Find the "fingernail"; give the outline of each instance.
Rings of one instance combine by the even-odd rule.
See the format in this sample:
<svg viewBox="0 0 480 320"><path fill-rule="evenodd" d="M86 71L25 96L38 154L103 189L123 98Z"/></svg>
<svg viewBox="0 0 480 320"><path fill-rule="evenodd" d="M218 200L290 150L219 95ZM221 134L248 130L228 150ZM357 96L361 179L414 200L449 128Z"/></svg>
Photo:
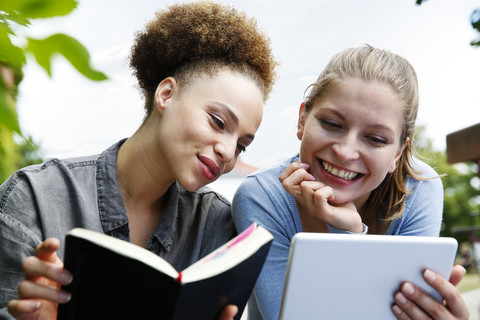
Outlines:
<svg viewBox="0 0 480 320"><path fill-rule="evenodd" d="M399 303L401 304L405 304L407 301L406 297L401 293L397 293L395 296L395 300Z"/></svg>
<svg viewBox="0 0 480 320"><path fill-rule="evenodd" d="M61 273L60 278L60 282L65 285L66 285L70 284L73 278L72 274L69 272L65 270Z"/></svg>
<svg viewBox="0 0 480 320"><path fill-rule="evenodd" d="M403 311L396 305L393 305L392 309L395 314L397 315L401 315Z"/></svg>
<svg viewBox="0 0 480 320"><path fill-rule="evenodd" d="M70 301L71 297L71 294L67 292L63 291L62 290L59 294L59 297L60 301L65 303L69 301Z"/></svg>
<svg viewBox="0 0 480 320"><path fill-rule="evenodd" d="M408 295L410 295L414 294L415 290L412 284L411 284L407 282L407 283L404 284L402 288L402 292Z"/></svg>
<svg viewBox="0 0 480 320"><path fill-rule="evenodd" d="M427 282L431 283L435 281L436 277L435 273L429 270L426 270L424 273L424 277Z"/></svg>
<svg viewBox="0 0 480 320"><path fill-rule="evenodd" d="M33 301L29 301L29 306L31 311L34 311L39 309L41 305L41 302L39 301L31 300Z"/></svg>
<svg viewBox="0 0 480 320"><path fill-rule="evenodd" d="M309 164L305 163L300 163L300 164L303 168L307 169L311 166Z"/></svg>

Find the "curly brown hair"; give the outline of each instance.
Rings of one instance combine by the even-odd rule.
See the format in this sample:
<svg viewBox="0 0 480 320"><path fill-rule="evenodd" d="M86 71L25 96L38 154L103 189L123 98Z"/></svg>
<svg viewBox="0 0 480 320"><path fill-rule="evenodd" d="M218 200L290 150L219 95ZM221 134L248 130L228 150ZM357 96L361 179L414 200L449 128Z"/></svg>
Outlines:
<svg viewBox="0 0 480 320"><path fill-rule="evenodd" d="M225 6L209 1L201 1L189 3L172 5L168 9L157 12L155 18L146 25L145 29L137 32L130 56L130 65L141 89L145 99L145 109L148 117L153 107L153 100L156 88L163 79L172 76L180 83L186 84L194 73L205 74L215 74L220 68L227 67L240 72L255 80L261 89L265 100L271 91L276 76L275 69L278 63L274 60L270 46L270 40L258 27L255 19L247 17L245 13L237 10L230 6Z"/></svg>

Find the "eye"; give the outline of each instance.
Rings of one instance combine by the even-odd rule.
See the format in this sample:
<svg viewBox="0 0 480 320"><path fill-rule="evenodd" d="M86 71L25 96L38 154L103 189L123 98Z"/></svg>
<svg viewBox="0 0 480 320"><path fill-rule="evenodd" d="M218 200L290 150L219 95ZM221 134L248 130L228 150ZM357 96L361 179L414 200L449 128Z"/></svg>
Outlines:
<svg viewBox="0 0 480 320"><path fill-rule="evenodd" d="M225 129L225 124L223 120L221 118L214 114L210 114L210 116L213 122L218 128L222 130Z"/></svg>
<svg viewBox="0 0 480 320"><path fill-rule="evenodd" d="M366 137L372 144L381 146L384 145L388 144L388 141L386 139L374 136L368 136L370 137Z"/></svg>
<svg viewBox="0 0 480 320"><path fill-rule="evenodd" d="M240 144L237 144L237 149L238 153L241 153L246 151L246 147Z"/></svg>
<svg viewBox="0 0 480 320"><path fill-rule="evenodd" d="M326 127L328 129L341 129L341 125L337 122L329 120L321 119L319 119L320 122L322 126Z"/></svg>

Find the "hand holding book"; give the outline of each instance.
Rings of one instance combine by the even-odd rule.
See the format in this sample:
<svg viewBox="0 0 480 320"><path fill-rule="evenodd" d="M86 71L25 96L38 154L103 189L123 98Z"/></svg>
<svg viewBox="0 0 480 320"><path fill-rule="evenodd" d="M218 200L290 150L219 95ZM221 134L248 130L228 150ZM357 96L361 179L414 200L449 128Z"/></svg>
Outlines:
<svg viewBox="0 0 480 320"><path fill-rule="evenodd" d="M59 244L57 239L49 239L42 243L37 250L37 257L31 257L25 267L26 279L20 287L21 300L12 301L9 310L12 314L29 319L41 314L41 319L55 319L58 303L68 302L68 291L73 295L71 301L59 307L58 319L104 319L108 311L108 317L117 319L138 318L154 315L162 319L232 319L238 307L240 317L269 249L272 237L265 229L252 225L245 232L181 272L177 272L162 259L146 250L126 242L101 234L86 230L75 229L67 236L65 260L67 269L73 273L73 280L69 283L69 272L63 269L63 264L56 254ZM119 274L123 277L119 287L115 282L109 283L108 277L116 278ZM139 289L125 290L125 283L137 284ZM113 263L115 267L102 270L106 263ZM86 248L82 254L78 255L80 245ZM81 256L88 257L81 263ZM142 265L143 271L138 270L138 265ZM101 252L98 257L89 256ZM82 303L87 303L87 307L82 307ZM206 291L213 289L212 294ZM59 289L60 284L66 285ZM121 295L115 297L115 292ZM117 269L120 273L112 272ZM159 305L165 303L164 307Z"/></svg>
<svg viewBox="0 0 480 320"><path fill-rule="evenodd" d="M25 280L19 286L18 293L20 300L11 300L8 305L8 310L15 318L28 319L57 319L57 313L58 303L64 303L69 301L71 295L67 291L60 289L60 285L66 285L70 283L72 279L72 274L63 268L63 263L58 257L56 253L60 246L60 240L53 238L49 238L42 242L36 249L36 256L31 256L25 260L24 265Z"/></svg>

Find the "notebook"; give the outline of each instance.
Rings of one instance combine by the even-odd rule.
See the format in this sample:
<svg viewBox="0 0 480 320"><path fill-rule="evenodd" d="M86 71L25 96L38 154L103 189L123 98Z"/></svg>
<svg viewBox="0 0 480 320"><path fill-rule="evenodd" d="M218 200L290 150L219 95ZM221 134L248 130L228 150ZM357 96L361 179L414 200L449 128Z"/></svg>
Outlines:
<svg viewBox="0 0 480 320"><path fill-rule="evenodd" d="M454 238L374 235L333 234L311 233L299 233L294 236L292 240L280 316L280 320L337 319L355 319L382 320L395 319L391 310L394 292L398 290L403 281L411 281L441 302L441 296L423 280L422 273L427 268L435 271L448 279L453 265L458 243Z"/></svg>

